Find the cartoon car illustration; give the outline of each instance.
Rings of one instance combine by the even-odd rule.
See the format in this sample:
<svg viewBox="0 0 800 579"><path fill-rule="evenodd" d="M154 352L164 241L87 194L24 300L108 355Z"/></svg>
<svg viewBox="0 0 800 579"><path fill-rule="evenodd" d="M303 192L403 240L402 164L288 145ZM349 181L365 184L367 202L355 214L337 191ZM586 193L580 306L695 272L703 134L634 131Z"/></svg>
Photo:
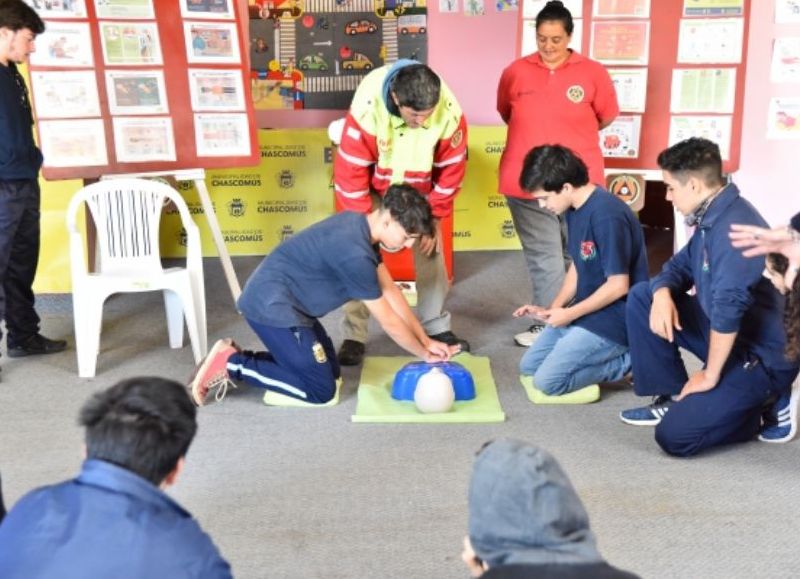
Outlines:
<svg viewBox="0 0 800 579"><path fill-rule="evenodd" d="M313 55L307 55L300 59L298 66L301 70L316 70L325 71L329 69L327 62L320 56L311 54Z"/></svg>
<svg viewBox="0 0 800 579"><path fill-rule="evenodd" d="M426 15L405 15L398 18L398 30L402 35L415 34L426 34Z"/></svg>
<svg viewBox="0 0 800 579"><path fill-rule="evenodd" d="M369 20L365 19L355 20L345 25L345 34L350 35L354 35L362 33L373 33L377 31L377 25Z"/></svg>
<svg viewBox="0 0 800 579"><path fill-rule="evenodd" d="M374 65L368 57L361 53L355 52L350 59L342 61L342 65L345 70L352 70L356 69L361 70L361 69L368 70L372 69Z"/></svg>
<svg viewBox="0 0 800 579"><path fill-rule="evenodd" d="M392 12L397 16L401 15L408 8L414 8L416 4L415 0L375 0L376 13L383 18L387 13Z"/></svg>

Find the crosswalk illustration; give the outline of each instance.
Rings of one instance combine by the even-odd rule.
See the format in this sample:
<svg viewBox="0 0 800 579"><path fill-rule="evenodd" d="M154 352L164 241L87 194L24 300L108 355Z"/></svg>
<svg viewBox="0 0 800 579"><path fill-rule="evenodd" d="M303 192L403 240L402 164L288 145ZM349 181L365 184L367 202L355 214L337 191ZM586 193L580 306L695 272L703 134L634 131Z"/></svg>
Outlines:
<svg viewBox="0 0 800 579"><path fill-rule="evenodd" d="M309 93L346 92L351 92L356 90L364 75L349 75L345 76L330 76L306 77L303 82L305 91Z"/></svg>
<svg viewBox="0 0 800 579"><path fill-rule="evenodd" d="M296 52L296 34L295 21L288 19L282 19L280 23L279 34L279 61L282 66L287 66L290 62L294 60Z"/></svg>
<svg viewBox="0 0 800 579"><path fill-rule="evenodd" d="M305 0L304 5L304 11L308 13L341 12L374 12L374 4L373 0Z"/></svg>

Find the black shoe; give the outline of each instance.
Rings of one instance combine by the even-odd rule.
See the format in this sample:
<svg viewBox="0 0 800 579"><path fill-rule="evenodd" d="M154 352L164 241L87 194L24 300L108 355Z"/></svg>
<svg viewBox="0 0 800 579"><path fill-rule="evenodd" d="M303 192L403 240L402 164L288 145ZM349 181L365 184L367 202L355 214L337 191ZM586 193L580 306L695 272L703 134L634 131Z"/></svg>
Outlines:
<svg viewBox="0 0 800 579"><path fill-rule="evenodd" d="M343 342L337 355L340 366L357 366L362 364L365 352L365 344L354 340L345 339Z"/></svg>
<svg viewBox="0 0 800 579"><path fill-rule="evenodd" d="M68 343L64 340L52 340L45 337L40 334L35 334L23 342L14 346L9 345L8 350L8 356L11 358L16 358L34 355L39 355L57 353L66 349Z"/></svg>
<svg viewBox="0 0 800 579"><path fill-rule="evenodd" d="M432 339L446 344L451 346L454 345L459 345L461 352L470 352L470 344L465 340L459 338L451 331L446 331L435 335L429 335L428 337Z"/></svg>

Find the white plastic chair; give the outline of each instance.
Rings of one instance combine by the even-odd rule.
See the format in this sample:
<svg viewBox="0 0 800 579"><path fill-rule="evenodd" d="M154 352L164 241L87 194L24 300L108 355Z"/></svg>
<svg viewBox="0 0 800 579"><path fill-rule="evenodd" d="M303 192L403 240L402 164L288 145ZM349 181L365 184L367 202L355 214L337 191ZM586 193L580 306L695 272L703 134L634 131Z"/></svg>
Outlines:
<svg viewBox="0 0 800 579"><path fill-rule="evenodd" d="M79 377L95 376L102 322L102 308L107 297L115 293L163 291L166 310L170 348L183 347L183 322L185 318L195 362L199 364L207 350L207 335L202 255L199 232L182 197L172 188L162 183L140 179L125 178L98 182L79 190L71 199L67 212L67 225L69 232L75 333ZM159 229L162 210L167 201L172 202L179 212L186 235L186 267L162 268L159 246ZM78 226L78 211L85 202L97 229L96 248L99 266L96 272L88 272L84 238Z"/></svg>

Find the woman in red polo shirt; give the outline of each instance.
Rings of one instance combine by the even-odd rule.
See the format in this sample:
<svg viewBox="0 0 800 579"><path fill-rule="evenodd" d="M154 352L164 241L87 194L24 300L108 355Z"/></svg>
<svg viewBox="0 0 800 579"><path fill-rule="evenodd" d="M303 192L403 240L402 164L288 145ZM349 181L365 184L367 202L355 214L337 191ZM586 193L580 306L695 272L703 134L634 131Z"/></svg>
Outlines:
<svg viewBox="0 0 800 579"><path fill-rule="evenodd" d="M508 127L507 143L500 162L499 175L499 192L506 196L517 234L522 244L533 289L533 304L549 307L562 283L569 259L565 247L566 232L563 220L539 206L537 201L520 189L519 178L525 155L534 147L546 144L557 144L570 148L586 163L591 182L604 186L604 166L598 133L615 119L619 112L615 89L608 73L602 65L567 48L574 28L571 14L560 1L550 1L538 14L536 20L537 52L514 61L504 70L499 83L497 97L497 110ZM515 343L528 347L541 331L544 322L538 321L528 331L515 335Z"/></svg>

